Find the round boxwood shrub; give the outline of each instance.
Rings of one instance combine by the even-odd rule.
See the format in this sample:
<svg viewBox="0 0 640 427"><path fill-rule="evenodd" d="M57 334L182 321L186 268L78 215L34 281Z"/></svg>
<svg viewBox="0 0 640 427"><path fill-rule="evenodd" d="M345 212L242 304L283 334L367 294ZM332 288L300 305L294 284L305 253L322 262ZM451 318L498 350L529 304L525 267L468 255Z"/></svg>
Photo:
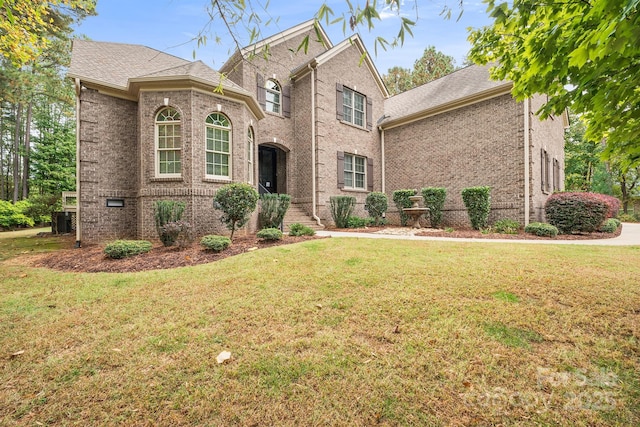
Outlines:
<svg viewBox="0 0 640 427"><path fill-rule="evenodd" d="M463 189L462 192L462 198L468 213L471 224L474 229L479 230L487 227L489 212L490 214L490 194L491 188L487 186L477 186Z"/></svg>
<svg viewBox="0 0 640 427"><path fill-rule="evenodd" d="M365 203L365 209L373 220L373 225L381 225L383 218L383 216L386 212L388 208L388 202L386 194L381 192L372 192L367 195Z"/></svg>
<svg viewBox="0 0 640 427"><path fill-rule="evenodd" d="M277 241L282 239L283 235L282 231L276 228L265 228L261 230L255 235L260 239L263 240L273 241Z"/></svg>
<svg viewBox="0 0 640 427"><path fill-rule="evenodd" d="M432 227L436 228L442 223L442 211L446 197L446 188L434 187L421 188L421 191L425 207L429 208L429 216Z"/></svg>
<svg viewBox="0 0 640 427"><path fill-rule="evenodd" d="M532 222L525 227L525 232L539 236L546 237L555 237L558 233L558 229L554 226L548 223Z"/></svg>
<svg viewBox="0 0 640 427"><path fill-rule="evenodd" d="M106 256L113 259L120 259L148 252L153 248L151 242L143 240L118 240L106 245L104 252Z"/></svg>
<svg viewBox="0 0 640 427"><path fill-rule="evenodd" d="M228 237L216 235L208 235L201 238L200 244L208 250L215 252L220 252L224 250L230 246L231 241Z"/></svg>
<svg viewBox="0 0 640 427"><path fill-rule="evenodd" d="M609 218L600 228L598 231L605 233L613 233L617 230L621 223L618 219L614 218Z"/></svg>
<svg viewBox="0 0 640 427"><path fill-rule="evenodd" d="M245 183L233 183L222 186L215 194L214 199L214 207L222 211L221 220L231 232L230 239L233 239L234 232L245 225L249 221L251 213L255 210L259 196L258 192L251 186Z"/></svg>
<svg viewBox="0 0 640 427"><path fill-rule="evenodd" d="M609 209L609 205L601 196L589 193L565 192L552 194L547 200L545 206L545 212L547 221L558 228L559 232L563 234L569 234L577 232L590 233L598 230L605 220Z"/></svg>
<svg viewBox="0 0 640 427"><path fill-rule="evenodd" d="M291 236L313 236L317 233L314 232L316 231L311 228L302 224L298 223L294 223L290 225L290 229L289 234Z"/></svg>

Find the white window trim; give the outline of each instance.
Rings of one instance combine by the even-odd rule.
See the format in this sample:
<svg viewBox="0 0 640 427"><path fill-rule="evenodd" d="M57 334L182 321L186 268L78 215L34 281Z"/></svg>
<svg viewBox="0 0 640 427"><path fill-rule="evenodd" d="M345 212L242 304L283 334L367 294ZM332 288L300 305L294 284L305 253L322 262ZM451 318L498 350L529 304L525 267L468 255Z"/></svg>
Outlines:
<svg viewBox="0 0 640 427"><path fill-rule="evenodd" d="M348 123L354 126L361 128L366 128L366 123L367 119L366 112L367 105L366 96L358 92L347 87L343 87L343 101L342 105L343 111L343 122ZM356 109L356 94L362 98L362 104L363 108L361 111ZM355 119L356 115L356 111L362 113L362 124L357 124ZM348 94L346 93L350 94L351 102L350 106L344 104L344 94ZM347 120L344 111L345 106L351 110L351 120Z"/></svg>
<svg viewBox="0 0 640 427"><path fill-rule="evenodd" d="M354 154L348 153L344 153L345 160L344 162L345 168L343 172L344 174L344 183L345 181L344 189L351 190L367 190L367 159L365 156L361 156ZM356 172L355 167L355 158L359 158L363 159L364 171L362 172ZM355 186L356 182L356 174L363 176L363 186L359 187ZM352 160L352 170L347 172L346 167L347 163L346 158L351 156ZM351 186L346 185L347 179L346 180L347 173L351 173L353 177L352 181L353 185Z"/></svg>
<svg viewBox="0 0 640 427"><path fill-rule="evenodd" d="M155 156L155 178L178 178L182 177L182 172L179 173L160 173L160 151L180 151L180 170L182 171L182 153L183 149L182 144L182 116L179 111L172 107L167 107L159 110L154 117L154 134ZM180 124L180 149L173 148L171 149L160 149L159 144L159 131L160 125L169 124L176 124ZM176 110L180 117L180 120L174 121L158 121L158 117L160 113L169 108Z"/></svg>
<svg viewBox="0 0 640 427"><path fill-rule="evenodd" d="M229 123L229 127L226 128L207 123L205 117L205 133L204 137L205 139L204 143L205 155L205 179L228 181L232 181L233 161L233 155L232 157L233 149L233 138L231 121L229 119L224 113L208 113L207 118L213 114L219 114L225 117ZM222 129L229 131L229 152L225 153L220 151L210 150L207 149L207 128ZM229 176L223 175L207 174L207 154L208 152L228 155L229 160L228 165ZM215 164L214 169L215 171Z"/></svg>
<svg viewBox="0 0 640 427"><path fill-rule="evenodd" d="M282 86L276 80L272 79L268 79L265 83L265 110L269 113L279 115L283 114L282 108L283 110L282 100L283 102L282 90ZM269 94L277 94L278 98L278 102L276 103L269 100ZM269 82L274 83L278 89L278 90L268 88ZM269 105L278 107L278 111L274 111L269 109Z"/></svg>

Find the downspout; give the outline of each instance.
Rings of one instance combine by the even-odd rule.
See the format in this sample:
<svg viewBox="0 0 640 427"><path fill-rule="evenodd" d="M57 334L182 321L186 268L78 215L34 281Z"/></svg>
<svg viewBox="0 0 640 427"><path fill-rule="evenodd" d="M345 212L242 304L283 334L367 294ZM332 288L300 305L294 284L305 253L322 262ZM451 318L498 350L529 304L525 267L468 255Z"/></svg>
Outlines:
<svg viewBox="0 0 640 427"><path fill-rule="evenodd" d="M530 152L529 154L530 146L530 107L529 103L530 101L528 98L524 100L524 126L525 130L524 135L524 211L524 223L525 227L529 224L530 218Z"/></svg>
<svg viewBox="0 0 640 427"><path fill-rule="evenodd" d="M76 120L76 237L75 248L81 248L81 200L80 193L81 195L80 172L81 169L80 164L80 104L81 84L79 78L75 78L76 106L75 110Z"/></svg>
<svg viewBox="0 0 640 427"><path fill-rule="evenodd" d="M385 132L383 128L380 128L381 134L381 182L381 191L382 193L386 193L386 177L385 164L386 166L385 157Z"/></svg>
<svg viewBox="0 0 640 427"><path fill-rule="evenodd" d="M316 109L315 90L316 69L309 63L308 67L311 71L311 133L312 153L311 151L312 159L312 218L316 221L317 225L323 227L320 219L317 215L317 204L316 163L316 147L317 143L316 138Z"/></svg>

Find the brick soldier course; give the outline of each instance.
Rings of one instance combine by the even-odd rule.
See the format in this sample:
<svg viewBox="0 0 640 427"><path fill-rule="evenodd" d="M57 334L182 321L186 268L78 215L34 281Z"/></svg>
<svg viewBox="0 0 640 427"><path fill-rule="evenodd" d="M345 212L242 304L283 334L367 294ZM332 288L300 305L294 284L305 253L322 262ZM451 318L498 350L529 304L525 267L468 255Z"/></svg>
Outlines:
<svg viewBox="0 0 640 427"><path fill-rule="evenodd" d="M365 216L364 201L370 191L386 191L390 201L389 221L399 220L391 199L393 190L436 186L448 188L443 223L456 226L469 224L459 192L466 187L485 184L492 187L491 220L508 217L523 223L542 219L542 207L548 195L562 186L564 165L563 135L566 116L539 121L534 113L544 99L541 95L518 103L510 96L511 82L490 82L487 67L472 66L391 98L375 66L357 34L335 46L321 29L322 43L310 43L308 52L294 53L304 36L317 37L311 20L236 52L218 72L199 61L191 62L143 46L79 40L74 41L69 77L76 82L78 121L78 241L96 242L120 238L156 238L152 207L156 200L173 200L186 202L185 219L193 225L196 234L227 234L211 201L217 189L230 182L248 182L257 189L290 194L298 216L305 213L317 226L332 224L329 206L330 196L348 195L357 197L356 215ZM179 114L178 131L164 142L164 122L157 120L168 107ZM163 169L166 155L179 155L180 170ZM253 54L268 44L269 59ZM255 213L246 229L253 232L258 226ZM226 117L226 124L205 122L212 117Z"/></svg>

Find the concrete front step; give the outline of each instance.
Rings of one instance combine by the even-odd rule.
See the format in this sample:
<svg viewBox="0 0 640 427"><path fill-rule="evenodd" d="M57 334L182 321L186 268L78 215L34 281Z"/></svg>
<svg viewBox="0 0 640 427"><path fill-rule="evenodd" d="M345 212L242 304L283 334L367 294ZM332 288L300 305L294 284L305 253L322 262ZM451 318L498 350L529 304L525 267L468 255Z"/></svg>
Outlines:
<svg viewBox="0 0 640 427"><path fill-rule="evenodd" d="M292 204L289 208L285 216L284 221L284 230L287 232L290 224L299 223L303 225L307 226L315 230L322 230L324 227L319 226L315 220L308 215L302 209L297 206Z"/></svg>

